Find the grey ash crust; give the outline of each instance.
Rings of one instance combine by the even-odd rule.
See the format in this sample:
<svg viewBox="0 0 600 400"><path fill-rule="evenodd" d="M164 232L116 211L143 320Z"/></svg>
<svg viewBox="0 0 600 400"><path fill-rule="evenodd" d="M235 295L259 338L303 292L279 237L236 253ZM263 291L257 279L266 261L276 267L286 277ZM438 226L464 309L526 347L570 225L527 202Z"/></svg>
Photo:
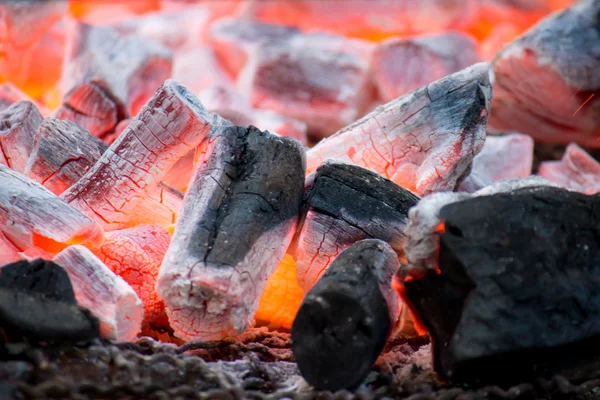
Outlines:
<svg viewBox="0 0 600 400"><path fill-rule="evenodd" d="M427 337L410 339L399 337L390 342L365 384L355 391L315 392L300 383L293 384L294 363L292 364L289 334L270 332L263 328L253 330L236 340L225 340L217 342L191 342L182 346L160 343L148 338L143 338L134 343L112 344L97 342L87 348L78 346L58 349L44 349L14 346L11 359L0 363L0 394L15 393L25 399L87 399L94 398L117 399L323 399L409 399L413 400L538 399L555 399L590 400L600 398L600 368L595 368L595 376L584 378L580 376L543 378L506 388L494 386L480 387L455 387L437 378L428 364L430 349ZM215 362L222 359L221 366Z"/></svg>

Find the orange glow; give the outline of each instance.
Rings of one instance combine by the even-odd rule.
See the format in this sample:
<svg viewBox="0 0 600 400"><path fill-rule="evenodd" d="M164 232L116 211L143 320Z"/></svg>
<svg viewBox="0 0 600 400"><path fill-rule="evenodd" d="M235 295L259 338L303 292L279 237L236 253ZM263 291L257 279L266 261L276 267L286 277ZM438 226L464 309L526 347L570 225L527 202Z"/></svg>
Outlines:
<svg viewBox="0 0 600 400"><path fill-rule="evenodd" d="M440 234L445 233L445 223L442 221L434 228L434 232Z"/></svg>
<svg viewBox="0 0 600 400"><path fill-rule="evenodd" d="M396 274L393 279L392 283L392 287L394 288L405 305L408 307L410 315L414 324L415 329L419 335L424 335L428 333L427 329L423 323L418 317L414 311L414 307L406 295L406 291L405 289L404 282L408 281L415 279L410 276L406 277L402 283Z"/></svg>
<svg viewBox="0 0 600 400"><path fill-rule="evenodd" d="M128 16L137 15L160 10L161 6L161 0L129 0L125 1L109 0L69 0L69 11L72 16L83 21L89 21L97 23L100 21L105 22L114 22Z"/></svg>
<svg viewBox="0 0 600 400"><path fill-rule="evenodd" d="M255 316L258 325L267 326L272 329L290 329L297 311L304 297L304 293L298 284L296 278L296 267L295 262L291 255L286 254L275 271L268 280L261 297L258 310Z"/></svg>

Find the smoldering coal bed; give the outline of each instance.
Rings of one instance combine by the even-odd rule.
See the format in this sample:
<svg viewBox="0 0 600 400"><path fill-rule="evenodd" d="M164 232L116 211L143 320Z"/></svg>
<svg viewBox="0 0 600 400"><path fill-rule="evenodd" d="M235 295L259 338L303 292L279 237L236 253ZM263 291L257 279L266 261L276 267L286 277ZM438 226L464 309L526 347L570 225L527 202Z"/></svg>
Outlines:
<svg viewBox="0 0 600 400"><path fill-rule="evenodd" d="M0 10L0 398L191 399L237 398L600 399L600 324L600 213L599 112L600 4L597 0L430 0L274 1L252 0L140 0L123 2L66 1L3 1Z"/></svg>

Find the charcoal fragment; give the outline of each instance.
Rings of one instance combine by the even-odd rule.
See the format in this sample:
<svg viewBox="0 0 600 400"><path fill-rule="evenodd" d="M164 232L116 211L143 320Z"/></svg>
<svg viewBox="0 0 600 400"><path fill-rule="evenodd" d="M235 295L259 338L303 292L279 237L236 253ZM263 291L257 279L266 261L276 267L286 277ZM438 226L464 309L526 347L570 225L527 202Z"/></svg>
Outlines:
<svg viewBox="0 0 600 400"><path fill-rule="evenodd" d="M54 262L39 259L31 262L21 261L9 264L0 269L0 332L0 342L20 342L25 341L37 343L70 342L85 341L99 336L99 322L89 311L77 305L72 285L67 272Z"/></svg>
<svg viewBox="0 0 600 400"><path fill-rule="evenodd" d="M432 338L434 367L442 375L455 381L490 381L499 382L521 380L532 377L542 369L550 370L574 363L583 363L600 343L600 293L597 289L600 282L600 247L597 239L600 234L600 198L552 187L521 188L512 192L477 197L445 206L439 211L444 227L439 233L438 271L430 270L418 277L411 273L411 265L400 269L401 290L413 311L427 328Z"/></svg>
<svg viewBox="0 0 600 400"><path fill-rule="evenodd" d="M383 348L386 341L398 316L397 297L391 287L391 278L399 266L397 256L393 249L384 241L370 239L358 242L342 252L304 299L292 326L292 345L294 356L303 377L317 389L326 390L353 389L365 379Z"/></svg>
<svg viewBox="0 0 600 400"><path fill-rule="evenodd" d="M184 202L171 243L160 268L157 285L158 295L164 299L169 321L177 336L185 340L196 339L216 339L241 333L251 325L266 281L284 255L294 233L303 190L305 165L304 150L300 143L292 139L277 136L251 126L247 128L239 127L226 127L210 135L198 151L198 167L185 195Z"/></svg>
<svg viewBox="0 0 600 400"><path fill-rule="evenodd" d="M70 279L66 271L54 262L40 259L30 262L23 260L3 266L0 270L0 288L20 290L24 291L28 293L47 297L47 298L72 304L77 304Z"/></svg>
<svg viewBox="0 0 600 400"><path fill-rule="evenodd" d="M361 239L379 239L389 243L398 254L402 254L405 236L403 231L408 221L408 210L417 204L419 197L382 176L362 167L333 160L329 160L318 168L314 176L309 177L306 187L304 205L305 215L302 227L296 238L295 258L299 284L306 292L315 284L339 253Z"/></svg>

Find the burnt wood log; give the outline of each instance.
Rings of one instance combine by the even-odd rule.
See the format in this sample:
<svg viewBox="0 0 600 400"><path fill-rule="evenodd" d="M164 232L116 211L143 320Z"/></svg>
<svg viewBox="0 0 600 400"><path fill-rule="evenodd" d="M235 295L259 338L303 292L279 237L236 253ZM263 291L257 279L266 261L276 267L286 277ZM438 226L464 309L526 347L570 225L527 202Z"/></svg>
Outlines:
<svg viewBox="0 0 600 400"><path fill-rule="evenodd" d="M307 173L313 172L326 158L334 158L364 166L420 194L454 190L461 177L467 172L473 158L481 149L485 140L486 123L491 101L491 88L488 63L480 63L441 79L384 105L311 148L307 153Z"/></svg>
<svg viewBox="0 0 600 400"><path fill-rule="evenodd" d="M379 240L368 239L356 243L340 253L323 276L305 297L294 320L291 331L293 353L302 376L318 390L327 390L352 389L359 385L366 377L383 348L392 330L398 315L398 299L391 286L392 277L399 265L396 253L387 243Z"/></svg>
<svg viewBox="0 0 600 400"><path fill-rule="evenodd" d="M149 101L123 132L87 173L71 187L61 194L61 198L88 215L110 230L125 228L136 208L156 187L158 183L178 160L202 142L210 132L230 123L205 110L197 98L182 85L173 80L167 80ZM150 223L156 223L161 221L144 221Z"/></svg>
<svg viewBox="0 0 600 400"><path fill-rule="evenodd" d="M101 335L105 338L120 341L130 341L140 332L143 315L143 309L142 302L130 285L112 271L88 249L78 244L67 248L56 255L52 261L62 267L67 272L73 287L75 297L79 305L89 310L99 321Z"/></svg>
<svg viewBox="0 0 600 400"><path fill-rule="evenodd" d="M83 177L96 163L108 148L104 142L70 121L62 121L52 117L47 117L38 128L34 142L34 148L25 168L25 174L35 179L55 194L60 195ZM149 191L147 197L141 201L125 223L131 225L146 223L154 223L167 226L174 223L183 201L183 194L177 190L161 182L155 187Z"/></svg>
<svg viewBox="0 0 600 400"><path fill-rule="evenodd" d="M434 367L441 374L456 381L492 380L497 383L517 379L522 380L539 373L586 359L600 343L600 247L597 242L600 232L600 198L551 187L522 188L512 192L479 197L444 206L439 213L444 226L439 232L439 246L438 269L419 276L411 275L411 266L400 270L403 294L413 311L427 328L432 338Z"/></svg>
<svg viewBox="0 0 600 400"><path fill-rule="evenodd" d="M99 328L98 321L86 310L78 307L71 282L66 272L58 265L50 261L39 259L31 262L21 261L6 265L0 269L0 328L3 332L0 336L0 342L20 342L24 341L41 342L53 342L80 341L92 339L99 336Z"/></svg>
<svg viewBox="0 0 600 400"><path fill-rule="evenodd" d="M303 207L305 214L302 226L295 241L296 247L294 252L299 285L307 292L319 279L340 252L361 239L379 239L389 243L398 254L402 254L405 236L403 232L408 220L408 210L417 204L419 198L410 192L380 175L359 166L333 161L328 161L317 169L315 175L309 178L305 187L305 198Z"/></svg>
<svg viewBox="0 0 600 400"><path fill-rule="evenodd" d="M537 141L562 144L571 142L590 147L599 147L600 126L598 120L600 109L600 3L595 0L581 0L566 10L549 16L501 51L492 62L495 73L493 111L489 122L490 126L503 130L515 130L532 136Z"/></svg>
<svg viewBox="0 0 600 400"><path fill-rule="evenodd" d="M74 87L64 96L62 104L54 113L54 117L61 120L69 120L83 128L95 136L103 139L109 134L113 132L120 121L128 118L128 114L124 104L112 92L107 83L100 79L92 79L94 80L84 82L79 85Z"/></svg>
<svg viewBox="0 0 600 400"><path fill-rule="evenodd" d="M239 334L251 325L264 286L282 258L293 237L302 198L305 165L304 150L300 143L292 139L279 137L251 126L247 128L237 127L225 128L208 138L203 150L199 152L200 162L184 198L184 202L171 243L160 268L157 285L158 294L165 302L167 314L175 335L185 340L196 339L219 339L225 336Z"/></svg>
<svg viewBox="0 0 600 400"><path fill-rule="evenodd" d="M95 221L69 205L37 182L7 167L0 165L0 229L11 242L22 251L36 246L50 252L56 252L70 244L84 244L91 247L99 245L103 239L103 229Z"/></svg>
<svg viewBox="0 0 600 400"><path fill-rule="evenodd" d="M36 133L31 154L27 162L24 173L37 181L54 193L59 195L80 179L95 163L102 155L108 147L101 139L95 137L75 123L67 120L62 121L53 117L47 117L41 124Z"/></svg>
<svg viewBox="0 0 600 400"><path fill-rule="evenodd" d="M19 172L23 172L28 159L32 151L35 133L42 121L42 116L33 103L26 101L21 101L13 104L0 112L0 164L3 164Z"/></svg>

